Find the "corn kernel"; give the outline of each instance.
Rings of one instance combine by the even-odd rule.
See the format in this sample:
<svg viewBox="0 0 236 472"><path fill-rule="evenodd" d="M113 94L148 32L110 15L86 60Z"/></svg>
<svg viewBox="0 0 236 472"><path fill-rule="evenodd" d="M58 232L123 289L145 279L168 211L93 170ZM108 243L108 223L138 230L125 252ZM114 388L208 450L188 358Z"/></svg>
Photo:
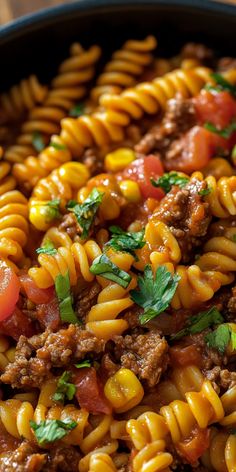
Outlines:
<svg viewBox="0 0 236 472"><path fill-rule="evenodd" d="M117 413L122 413L127 411L135 406L140 403L143 397L144 393L143 388L140 382L134 373L129 369L121 368L116 374L109 378L106 383L104 388L104 392L106 397L109 401Z"/></svg>
<svg viewBox="0 0 236 472"><path fill-rule="evenodd" d="M121 171L127 167L135 158L135 154L133 150L128 148L119 148L111 153L107 154L105 158L105 166L106 170L113 172L117 172Z"/></svg>
<svg viewBox="0 0 236 472"><path fill-rule="evenodd" d="M107 192L106 192L103 197L102 202L100 206L100 211L102 215L102 217L106 220L112 220L118 218L120 214L120 208L114 197Z"/></svg>
<svg viewBox="0 0 236 472"><path fill-rule="evenodd" d="M77 162L68 162L60 167L58 171L60 176L62 180L70 184L73 189L78 189L85 185L87 181L90 177L90 174L87 168L84 164Z"/></svg>
<svg viewBox="0 0 236 472"><path fill-rule="evenodd" d="M138 183L131 180L122 180L119 185L122 195L129 201L134 203L138 203L141 199L141 194L140 189Z"/></svg>
<svg viewBox="0 0 236 472"><path fill-rule="evenodd" d="M32 223L34 227L41 231L45 231L48 230L51 225L51 220L48 213L48 207L46 206L46 202L42 202L42 204L41 205L39 201L37 204L33 204L30 208L29 213L29 219L31 223Z"/></svg>

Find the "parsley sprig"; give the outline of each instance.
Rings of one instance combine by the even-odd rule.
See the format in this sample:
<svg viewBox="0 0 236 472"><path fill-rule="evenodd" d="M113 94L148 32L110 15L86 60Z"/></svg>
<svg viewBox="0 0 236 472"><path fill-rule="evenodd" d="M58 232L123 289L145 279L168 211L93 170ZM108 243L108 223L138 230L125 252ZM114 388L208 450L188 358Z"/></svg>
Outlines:
<svg viewBox="0 0 236 472"><path fill-rule="evenodd" d="M144 230L137 232L127 232L123 231L120 227L116 226L112 226L108 229L112 234L111 238L106 245L106 247L110 247L114 250L120 252L126 252L130 254L137 260L138 259L134 251L141 248L145 245L145 241L143 240L144 234Z"/></svg>
<svg viewBox="0 0 236 472"><path fill-rule="evenodd" d="M43 254L54 255L58 252L57 251L52 241L48 239L47 239L42 246L36 249L36 253L39 254Z"/></svg>
<svg viewBox="0 0 236 472"><path fill-rule="evenodd" d="M69 116L74 117L78 117L82 115L83 115L84 111L84 104L82 103L78 103L72 108L71 108L69 112Z"/></svg>
<svg viewBox="0 0 236 472"><path fill-rule="evenodd" d="M188 320L186 327L175 334L171 336L171 340L178 340L185 336L192 334L196 334L201 332L207 328L213 325L217 325L223 321L223 317L215 306L206 311L201 312L196 315L191 316Z"/></svg>
<svg viewBox="0 0 236 472"><path fill-rule="evenodd" d="M155 180L151 177L151 182L154 187L158 187L162 188L165 192L166 193L168 193L173 185L177 185L182 188L189 182L189 178L181 175L176 172L169 172L171 173L166 173L162 176Z"/></svg>
<svg viewBox="0 0 236 472"><path fill-rule="evenodd" d="M131 280L131 276L126 272L122 270L115 264L104 254L101 254L103 255L97 257L93 262L93 263L90 268L90 272L94 274L95 275L99 275L118 284L124 288L127 288Z"/></svg>
<svg viewBox="0 0 236 472"><path fill-rule="evenodd" d="M81 238L86 239L89 233L89 231L94 221L96 214L101 203L104 195L104 193L94 188L87 198L82 204L78 204L77 202L72 200L68 203L67 208L70 211L74 213L80 226L82 230Z"/></svg>
<svg viewBox="0 0 236 472"><path fill-rule="evenodd" d="M36 151L40 152L45 148L45 144L43 140L43 137L41 133L37 131L36 130L33 134L32 138L32 142L33 146L34 147Z"/></svg>
<svg viewBox="0 0 236 472"><path fill-rule="evenodd" d="M79 323L79 319L77 318L73 309L72 302L72 296L70 290L70 284L69 271L65 275L59 274L56 277L55 284L55 288L56 292L59 302L59 307L60 317L62 322L75 324Z"/></svg>
<svg viewBox="0 0 236 472"><path fill-rule="evenodd" d="M236 87L225 79L221 74L214 72L215 73L211 73L211 77L213 78L216 83L216 85L206 84L205 89L214 91L219 92L223 91L227 91L232 95L235 97L236 97Z"/></svg>
<svg viewBox="0 0 236 472"><path fill-rule="evenodd" d="M204 124L204 128L211 132L215 133L224 138L227 139L231 136L234 131L236 131L236 121L234 120L232 120L226 128L221 129L217 127L212 123L211 122L207 122Z"/></svg>
<svg viewBox="0 0 236 472"><path fill-rule="evenodd" d="M139 290L131 290L130 294L133 301L144 309L144 313L140 317L141 324L145 324L153 318L164 311L169 305L175 293L180 278L177 274L173 275L163 266L158 267L155 277L153 275L152 270L150 265L147 265L144 270L144 276L138 277L138 286Z"/></svg>
<svg viewBox="0 0 236 472"><path fill-rule="evenodd" d="M69 382L71 379L71 372L69 371L65 371L58 380L57 387L56 391L53 396L53 400L59 402L64 403L65 399L72 400L75 394L76 390L76 388L74 384Z"/></svg>
<svg viewBox="0 0 236 472"><path fill-rule="evenodd" d="M90 360L86 360L86 359L84 360L79 363L74 364L76 368L80 369L79 368L91 367L92 363Z"/></svg>
<svg viewBox="0 0 236 472"><path fill-rule="evenodd" d="M38 443L41 445L59 440L66 436L66 434L72 430L77 427L77 422L72 420L71 418L67 418L63 421L59 420L50 420L48 419L37 423L30 419L30 426L33 430L37 439Z"/></svg>
<svg viewBox="0 0 236 472"><path fill-rule="evenodd" d="M224 354L230 342L232 345L233 350L236 350L236 334L228 324L226 323L227 324L222 324L217 327L213 332L209 333L205 336L205 340L208 347L213 348L219 351L220 354Z"/></svg>

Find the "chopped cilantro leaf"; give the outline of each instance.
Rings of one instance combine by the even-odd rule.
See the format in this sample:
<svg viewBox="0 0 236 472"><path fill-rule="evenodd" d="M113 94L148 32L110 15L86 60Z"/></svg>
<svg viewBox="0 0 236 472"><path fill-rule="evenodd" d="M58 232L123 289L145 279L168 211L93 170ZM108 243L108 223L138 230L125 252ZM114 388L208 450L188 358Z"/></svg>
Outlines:
<svg viewBox="0 0 236 472"><path fill-rule="evenodd" d="M50 239L46 240L44 244L40 247L36 249L37 254L42 254L55 255L57 252L56 248L55 248L53 243L49 240Z"/></svg>
<svg viewBox="0 0 236 472"><path fill-rule="evenodd" d="M60 208L60 199L55 199L45 203L45 214L46 222L50 222L55 219L59 219L61 217Z"/></svg>
<svg viewBox="0 0 236 472"><path fill-rule="evenodd" d="M176 172L169 172L171 173L166 173L162 176L155 180L151 177L151 182L154 187L158 187L162 188L165 192L166 193L168 193L173 185L177 185L182 188L189 182L189 178L179 174Z"/></svg>
<svg viewBox="0 0 236 472"><path fill-rule="evenodd" d="M45 148L45 144L43 140L42 134L39 132L35 131L33 134L32 138L32 142L33 146L34 147L36 151L40 152Z"/></svg>
<svg viewBox="0 0 236 472"><path fill-rule="evenodd" d="M74 213L80 226L82 230L81 238L84 239L88 236L91 227L93 223L98 209L102 201L104 194L95 188L94 188L85 201L81 204L79 204L73 200L68 203L67 208L70 211Z"/></svg>
<svg viewBox="0 0 236 472"><path fill-rule="evenodd" d="M72 108L71 108L69 112L69 116L74 117L78 117L82 115L83 115L84 111L84 105L83 103L79 103L77 104Z"/></svg>
<svg viewBox="0 0 236 472"><path fill-rule="evenodd" d="M69 382L71 378L71 372L67 371L65 371L58 380L57 387L55 394L53 396L53 400L58 401L62 403L64 403L65 399L72 400L75 394L76 390L76 388L74 384Z"/></svg>
<svg viewBox="0 0 236 472"><path fill-rule="evenodd" d="M201 196L205 196L211 193L211 189L208 185L208 187L199 191L198 194Z"/></svg>
<svg viewBox="0 0 236 472"><path fill-rule="evenodd" d="M37 439L38 443L41 445L59 440L66 436L67 433L77 427L77 422L76 422L69 418L68 418L63 421L59 420L49 420L40 421L40 423L37 423L30 419L30 426L33 430Z"/></svg>
<svg viewBox="0 0 236 472"><path fill-rule="evenodd" d="M74 312L72 304L72 298L70 290L70 284L69 271L64 275L60 274L56 276L55 284L55 288L56 292L59 302L59 308L61 321L63 322L77 324L75 323L80 323Z"/></svg>
<svg viewBox="0 0 236 472"><path fill-rule="evenodd" d="M144 270L144 277L138 277L138 284L139 290L131 290L130 294L133 301L138 305L144 308L144 313L140 317L141 324L144 324L164 311L169 305L174 295L180 278L178 275L173 275L163 266L158 267L155 277L153 275L152 270L150 265L147 265Z"/></svg>
<svg viewBox="0 0 236 472"><path fill-rule="evenodd" d="M116 226L111 226L109 229L112 234L110 241L109 240L105 247L110 247L116 251L122 252L126 252L132 255L136 260L138 259L134 251L137 249L141 248L145 245L145 241L143 239L144 234L144 230L137 232L127 232L123 231L120 227Z"/></svg>
<svg viewBox="0 0 236 472"><path fill-rule="evenodd" d="M214 72L211 75L211 76L215 81L217 85L217 91L223 91L223 90L227 91L232 95L235 97L236 97L236 87L225 79L221 74Z"/></svg>
<svg viewBox="0 0 236 472"><path fill-rule="evenodd" d="M80 368L91 367L92 364L90 360L84 360L79 363L74 364L76 368Z"/></svg>
<svg viewBox="0 0 236 472"><path fill-rule="evenodd" d="M209 131L219 135L224 138L227 139L231 136L234 131L236 131L236 121L233 120L228 126L222 129L220 129L217 127L212 123L208 122L204 124L205 129L206 129Z"/></svg>
<svg viewBox="0 0 236 472"><path fill-rule="evenodd" d="M59 143L55 141L51 140L49 144L49 146L50 146L57 150L65 150L67 149L66 145Z"/></svg>
<svg viewBox="0 0 236 472"><path fill-rule="evenodd" d="M208 346L208 347L213 348L219 351L222 355L225 353L226 349L230 342L232 343L232 348L236 350L236 334L228 324L221 324L212 332L207 334L205 337L205 340Z"/></svg>
<svg viewBox="0 0 236 472"><path fill-rule="evenodd" d="M186 327L175 334L171 336L171 340L177 340L185 336L192 334L196 334L201 332L205 329L213 325L219 324L223 321L223 317L215 306L212 306L209 310L202 312L198 313L198 314L193 316L188 319L188 322Z"/></svg>
<svg viewBox="0 0 236 472"><path fill-rule="evenodd" d="M115 282L120 285L124 288L127 288L131 280L131 276L126 272L122 270L109 259L106 255L102 254L102 255L97 257L93 262L93 263L90 268L90 272L96 275L99 275L107 279Z"/></svg>

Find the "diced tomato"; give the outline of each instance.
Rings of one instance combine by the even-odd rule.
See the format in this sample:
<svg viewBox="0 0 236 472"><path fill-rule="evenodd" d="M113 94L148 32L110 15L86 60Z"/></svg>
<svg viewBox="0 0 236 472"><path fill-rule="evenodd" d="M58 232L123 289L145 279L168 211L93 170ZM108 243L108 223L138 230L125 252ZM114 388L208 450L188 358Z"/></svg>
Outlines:
<svg viewBox="0 0 236 472"><path fill-rule="evenodd" d="M209 447L210 443L210 429L201 429L197 427L193 430L191 438L180 442L175 446L180 455L184 457L188 463L192 464L196 462Z"/></svg>
<svg viewBox="0 0 236 472"><path fill-rule="evenodd" d="M46 289L40 289L35 283L31 277L27 274L21 274L19 278L20 278L20 282L25 291L27 296L33 303L38 304L44 304L49 303L52 299L54 297L55 293L54 287L50 287Z"/></svg>
<svg viewBox="0 0 236 472"><path fill-rule="evenodd" d="M194 171L200 170L207 165L211 157L217 153L219 149L228 149L229 145L228 141L215 133L213 133L200 126L194 126L181 140L181 146L183 150L178 157L165 163L167 170L176 170L188 173L189 174Z"/></svg>
<svg viewBox="0 0 236 472"><path fill-rule="evenodd" d="M136 181L139 185L143 198L147 199L150 197L159 200L163 198L164 192L160 189L154 187L151 183L150 178L157 179L162 175L164 171L163 166L159 157L154 155L149 155L144 158L136 159L138 160L133 161L131 165L126 168L122 174L123 178L127 178Z"/></svg>
<svg viewBox="0 0 236 472"><path fill-rule="evenodd" d="M236 101L229 92L225 91L219 92L213 92L205 90L202 90L198 96L193 99L199 123L202 124L209 122L213 124L221 129L225 128L232 120L236 115Z"/></svg>
<svg viewBox="0 0 236 472"><path fill-rule="evenodd" d="M59 326L61 321L60 316L58 300L56 296L55 296L47 303L40 304L36 306L37 318L39 320L40 324L47 328L54 330L56 330Z"/></svg>
<svg viewBox="0 0 236 472"><path fill-rule="evenodd" d="M35 334L36 330L32 320L17 307L16 306L11 316L0 322L0 333L10 336L17 341L22 334L28 338Z"/></svg>
<svg viewBox="0 0 236 472"><path fill-rule="evenodd" d="M198 349L196 345L182 346L181 345L177 346L171 347L169 351L171 360L171 364L172 364L178 367L194 364L200 367L202 364L202 359L201 354Z"/></svg>
<svg viewBox="0 0 236 472"><path fill-rule="evenodd" d="M95 369L93 367L89 368L73 369L73 381L76 386L76 397L79 403L81 408L84 408L91 413L98 414L100 413L105 414L111 414L112 409L104 395L103 390L102 384L98 377Z"/></svg>
<svg viewBox="0 0 236 472"><path fill-rule="evenodd" d="M14 309L19 298L20 287L20 283L18 278L13 269L7 266L5 262L0 260L0 321L1 321L9 317L12 313Z"/></svg>

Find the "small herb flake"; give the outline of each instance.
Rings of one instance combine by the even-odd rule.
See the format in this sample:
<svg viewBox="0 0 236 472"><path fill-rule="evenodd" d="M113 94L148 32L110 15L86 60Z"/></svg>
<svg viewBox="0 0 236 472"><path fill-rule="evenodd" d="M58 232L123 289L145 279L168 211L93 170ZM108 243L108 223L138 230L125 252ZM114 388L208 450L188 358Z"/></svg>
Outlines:
<svg viewBox="0 0 236 472"><path fill-rule="evenodd" d="M75 324L80 323L74 312L72 304L72 298L70 290L70 284L69 271L64 275L60 274L56 276L55 284L55 288L56 292L59 302L59 308L61 321L63 322Z"/></svg>
<svg viewBox="0 0 236 472"><path fill-rule="evenodd" d="M55 248L53 243L49 239L44 242L43 246L40 247L36 249L36 253L38 254L42 254L55 255L57 252L56 248Z"/></svg>
<svg viewBox="0 0 236 472"><path fill-rule="evenodd" d="M162 176L155 180L151 177L151 182L154 187L158 187L162 188L165 192L166 193L168 193L173 185L177 185L181 188L183 188L189 182L189 178L181 175L176 172L169 172L171 173L166 173Z"/></svg>
<svg viewBox="0 0 236 472"><path fill-rule="evenodd" d="M72 108L71 108L69 112L69 116L74 117L78 117L82 115L83 115L84 111L84 105L83 103L79 103L77 104Z"/></svg>
<svg viewBox="0 0 236 472"><path fill-rule="evenodd" d="M198 194L201 196L205 196L210 194L211 193L211 189L208 185L208 187L199 191Z"/></svg>
<svg viewBox="0 0 236 472"><path fill-rule="evenodd" d="M232 343L232 347L235 351L236 347L236 334L228 324L221 324L212 332L207 334L205 337L206 345L207 343L208 347L213 348L219 351L219 353L223 355L225 353L226 349L230 342Z"/></svg>
<svg viewBox="0 0 236 472"><path fill-rule="evenodd" d="M112 234L110 241L109 240L105 247L110 247L114 250L120 252L126 252L130 254L137 260L138 259L134 251L141 248L147 243L143 240L144 234L144 230L137 232L127 232L123 231L120 227L116 226L112 226L108 229Z"/></svg>
<svg viewBox="0 0 236 472"><path fill-rule="evenodd" d="M233 120L228 126L222 129L220 129L210 122L205 123L204 125L205 129L206 129L209 131L219 135L224 138L227 139L231 136L234 131L236 131L236 121Z"/></svg>
<svg viewBox="0 0 236 472"><path fill-rule="evenodd" d="M45 203L45 214L46 222L48 223L55 219L59 219L61 217L60 208L60 199L55 199Z"/></svg>
<svg viewBox="0 0 236 472"><path fill-rule="evenodd" d="M126 272L122 270L109 259L106 255L102 254L102 255L97 257L93 262L93 263L90 268L90 272L94 274L95 275L99 275L107 279L115 282L124 288L127 288L131 280L131 276Z"/></svg>
<svg viewBox="0 0 236 472"><path fill-rule="evenodd" d="M158 267L155 277L153 275L152 270L150 265L147 265L144 270L144 277L138 277L138 284L139 290L131 290L130 294L133 301L144 309L144 313L139 317L141 324L144 324L164 311L169 305L175 293L180 277L177 275L173 275L163 266Z"/></svg>
<svg viewBox="0 0 236 472"><path fill-rule="evenodd" d="M33 134L32 138L32 142L33 146L37 152L41 152L45 147L45 143L44 143L42 134L39 132L35 131Z"/></svg>
<svg viewBox="0 0 236 472"><path fill-rule="evenodd" d="M212 74L211 72L211 77L215 80L216 84L216 86L210 86L213 88L217 91L227 91L232 95L235 97L236 97L236 87L226 80L221 74L213 72Z"/></svg>
<svg viewBox="0 0 236 472"><path fill-rule="evenodd" d="M91 367L92 364L90 360L84 360L79 363L74 364L76 368L80 369L79 368Z"/></svg>
<svg viewBox="0 0 236 472"><path fill-rule="evenodd" d="M73 200L68 203L67 208L70 211L74 213L80 226L82 230L81 238L86 239L89 233L89 231L94 221L96 214L101 203L104 195L104 193L94 188L85 201L81 204L79 204Z"/></svg>
<svg viewBox="0 0 236 472"><path fill-rule="evenodd" d="M55 141L51 140L49 146L50 146L57 150L65 150L67 149L66 145L59 143Z"/></svg>
<svg viewBox="0 0 236 472"><path fill-rule="evenodd" d="M176 340L180 339L185 336L192 334L196 334L201 332L207 328L213 325L219 324L223 321L223 317L215 306L212 306L209 310L202 312L198 313L198 314L193 316L188 319L188 322L186 327L175 334L171 336L171 340Z"/></svg>
<svg viewBox="0 0 236 472"><path fill-rule="evenodd" d="M53 399L54 401L58 401L62 403L64 403L65 399L72 400L75 394L76 390L76 388L74 384L69 382L71 379L71 372L67 371L65 371L58 380L57 387L55 394L53 395Z"/></svg>
<svg viewBox="0 0 236 472"><path fill-rule="evenodd" d="M30 426L33 430L37 439L38 443L41 445L59 440L66 436L67 433L77 427L77 422L76 422L69 418L68 418L63 421L59 420L49 420L40 421L40 423L37 423L30 419Z"/></svg>

